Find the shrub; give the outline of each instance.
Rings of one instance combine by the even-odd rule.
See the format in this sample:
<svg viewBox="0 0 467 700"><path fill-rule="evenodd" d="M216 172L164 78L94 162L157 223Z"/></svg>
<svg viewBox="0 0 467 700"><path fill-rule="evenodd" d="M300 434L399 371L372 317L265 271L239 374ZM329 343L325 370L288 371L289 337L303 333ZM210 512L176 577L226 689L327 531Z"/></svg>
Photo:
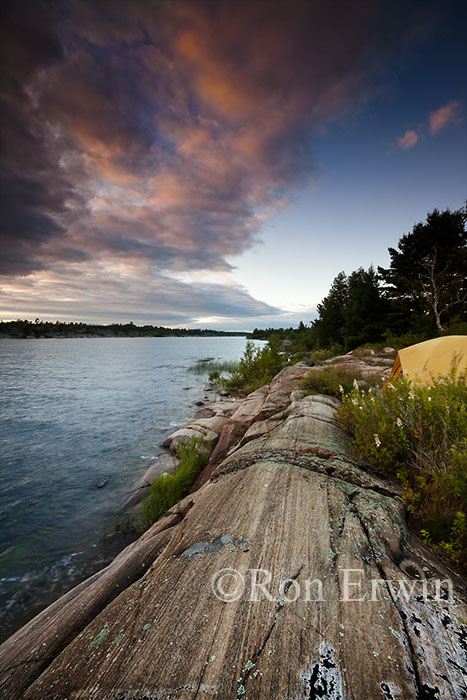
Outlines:
<svg viewBox="0 0 467 700"><path fill-rule="evenodd" d="M435 333L429 330L425 332L419 332L413 331L402 334L396 334L390 330L387 330L383 336L384 338L384 344L394 348L397 350L425 341L437 336Z"/></svg>
<svg viewBox="0 0 467 700"><path fill-rule="evenodd" d="M270 339L266 345L257 349L251 341L247 342L246 348L237 368L230 378L223 381L225 388L231 393L235 393L248 394L271 381L276 374L287 364L287 360L284 354L280 350L280 341L277 339Z"/></svg>
<svg viewBox="0 0 467 700"><path fill-rule="evenodd" d="M328 349L316 349L312 350L309 354L310 358L317 363L322 362L335 356L342 354L344 350L343 346L335 343Z"/></svg>
<svg viewBox="0 0 467 700"><path fill-rule="evenodd" d="M381 385L382 380L380 373L364 373L358 370L353 369L342 366L326 366L321 369L313 370L299 382L298 387L304 390L311 394L324 394L338 397L343 393L347 393L351 392L355 382L364 382L367 387Z"/></svg>
<svg viewBox="0 0 467 700"><path fill-rule="evenodd" d="M151 485L151 493L142 501L142 518L139 528L142 532L146 530L170 508L188 493L197 476L201 470L208 462L210 450L202 445L202 438L193 438L190 442L178 444L178 453L180 460L179 468L173 473L164 473L158 475Z"/></svg>
<svg viewBox="0 0 467 700"><path fill-rule="evenodd" d="M381 358L377 356L373 359L372 351L380 353L388 345L385 343L367 343L369 344L362 345L356 348L351 351L352 356L357 357L366 361L372 361L379 362ZM385 358L390 358L394 359L396 355L396 350L395 349L389 354L385 354Z"/></svg>
<svg viewBox="0 0 467 700"><path fill-rule="evenodd" d="M423 525L424 539L438 549L442 549L459 564L466 547L465 514L467 510L467 386L465 376L456 377L453 370L450 375L434 381L432 386L416 383L402 378L393 383L387 383L384 391L372 395L355 389L345 396L337 416L353 437L352 444L358 453L385 474L396 476L402 484L404 498L410 514Z"/></svg>

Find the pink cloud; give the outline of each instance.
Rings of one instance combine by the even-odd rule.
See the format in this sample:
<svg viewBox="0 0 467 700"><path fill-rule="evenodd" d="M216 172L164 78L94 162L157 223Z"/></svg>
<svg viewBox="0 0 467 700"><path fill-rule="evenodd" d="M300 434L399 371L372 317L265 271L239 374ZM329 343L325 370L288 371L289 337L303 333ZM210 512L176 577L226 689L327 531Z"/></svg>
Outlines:
<svg viewBox="0 0 467 700"><path fill-rule="evenodd" d="M412 148L418 142L419 136L415 130L408 130L404 135L398 139L398 145L402 150L406 150Z"/></svg>
<svg viewBox="0 0 467 700"><path fill-rule="evenodd" d="M454 101L446 105L431 113L429 117L429 121L431 134L436 134L450 124L459 122L460 116L460 101Z"/></svg>

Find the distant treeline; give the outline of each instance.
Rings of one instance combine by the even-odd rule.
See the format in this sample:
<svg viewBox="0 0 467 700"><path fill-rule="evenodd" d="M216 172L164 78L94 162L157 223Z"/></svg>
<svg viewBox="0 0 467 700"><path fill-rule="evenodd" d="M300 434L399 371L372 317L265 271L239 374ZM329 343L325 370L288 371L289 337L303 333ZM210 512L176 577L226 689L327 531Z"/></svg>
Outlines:
<svg viewBox="0 0 467 700"><path fill-rule="evenodd" d="M330 349L336 352L346 352L366 343L381 344L401 347L444 334L467 334L467 242L466 227L467 213L465 208L458 211L434 211L428 214L426 222L415 225L412 232L405 235L398 241L398 249L389 248L391 263L389 268L360 268L348 275L341 271L335 278L328 294L317 307L319 317L308 325L301 323L298 328L255 329L249 337L256 339L275 339L288 342L290 353L320 349Z"/></svg>
<svg viewBox="0 0 467 700"><path fill-rule="evenodd" d="M34 321L26 320L19 320L7 322L0 322L0 337L23 338L85 337L166 337L170 336L181 337L190 336L201 337L224 336L245 336L246 332L233 332L204 329L172 329L153 325L138 326L131 322L124 324L97 325L77 322L63 322L57 321L53 322L43 321L38 318Z"/></svg>

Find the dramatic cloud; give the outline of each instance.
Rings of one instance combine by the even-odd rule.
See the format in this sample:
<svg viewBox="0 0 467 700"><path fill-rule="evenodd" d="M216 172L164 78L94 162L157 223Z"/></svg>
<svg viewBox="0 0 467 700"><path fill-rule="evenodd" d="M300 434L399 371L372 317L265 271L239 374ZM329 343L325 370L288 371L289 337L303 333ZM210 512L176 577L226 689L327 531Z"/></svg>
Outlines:
<svg viewBox="0 0 467 700"><path fill-rule="evenodd" d="M96 284L101 293L111 294L112 281L86 280L86 271L99 266L104 277L121 264L134 266L139 280L158 293L150 296L141 289L133 304L149 310L161 304L161 290L173 275L207 270L222 275L232 269L230 260L257 242L265 213L313 178L316 170L311 151L312 132L357 107L376 87L385 58L399 40L398 8L383 2L265 2L125 0L72 0L63 4L38 0L10 0L4 4L0 41L4 71L1 88L3 133L2 172L3 213L1 274L16 279L26 295L31 274L35 284L62 276L55 289L72 282L86 299L86 284ZM207 294L224 300L218 314L249 315L253 306L256 313L276 313L227 281ZM212 299L207 307L199 281L194 298L205 313L217 314ZM135 280L120 281L119 301L123 304ZM171 296L171 305L176 298L189 303L180 285ZM415 5L405 23L409 27L417 10Z"/></svg>
<svg viewBox="0 0 467 700"><path fill-rule="evenodd" d="M461 105L459 101L454 101L429 114L429 119L430 131L432 135L436 134L450 124L455 124L459 123Z"/></svg>
<svg viewBox="0 0 467 700"><path fill-rule="evenodd" d="M398 138L398 145L402 150L406 150L411 148L417 143L419 136L415 130L408 130L403 137Z"/></svg>
<svg viewBox="0 0 467 700"><path fill-rule="evenodd" d="M113 265L92 262L85 266L73 265L62 266L29 275L26 280L8 281L0 292L0 304L5 308L9 308L14 317L23 317L25 309L32 316L50 317L51 315L64 319L78 320L84 317L96 321L112 322L131 319L139 323L146 321L163 325L202 325L207 323L224 325L228 319L238 319L240 328L244 329L252 326L252 320L265 316L274 318L281 310L254 299L241 287L225 284L199 282L195 285L189 284L168 275L151 275L149 269L142 271L140 266L121 262Z"/></svg>

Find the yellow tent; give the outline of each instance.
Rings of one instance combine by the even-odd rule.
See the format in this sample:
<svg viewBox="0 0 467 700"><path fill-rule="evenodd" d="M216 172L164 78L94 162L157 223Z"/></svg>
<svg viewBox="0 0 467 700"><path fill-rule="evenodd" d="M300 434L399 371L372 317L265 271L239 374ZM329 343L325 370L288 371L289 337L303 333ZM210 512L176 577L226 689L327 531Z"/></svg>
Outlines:
<svg viewBox="0 0 467 700"><path fill-rule="evenodd" d="M467 373L467 336L444 336L413 345L398 351L392 370L390 379L397 379L401 374L407 378L420 381L424 383L432 383L432 379L450 372L454 363L457 369L457 375Z"/></svg>

